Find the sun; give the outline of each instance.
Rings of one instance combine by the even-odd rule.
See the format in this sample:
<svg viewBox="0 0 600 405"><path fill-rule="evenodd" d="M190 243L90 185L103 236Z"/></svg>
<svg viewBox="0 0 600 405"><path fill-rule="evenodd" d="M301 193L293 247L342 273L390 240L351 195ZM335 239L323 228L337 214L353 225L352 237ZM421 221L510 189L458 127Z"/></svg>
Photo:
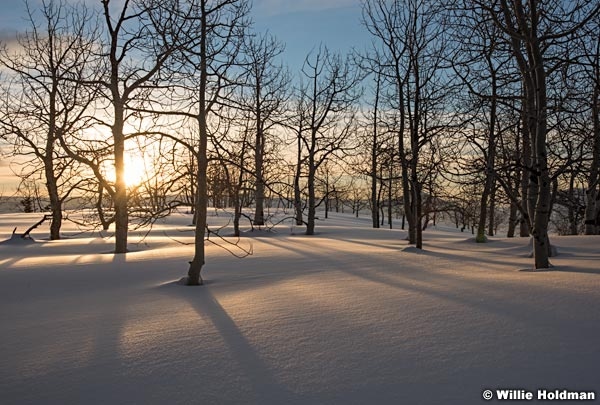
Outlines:
<svg viewBox="0 0 600 405"><path fill-rule="evenodd" d="M125 152L125 169L124 174L126 186L129 188L132 188L138 186L145 180L148 178L148 173L146 161L144 160L143 156L136 154Z"/></svg>
<svg viewBox="0 0 600 405"><path fill-rule="evenodd" d="M150 177L148 173L148 165L141 154L125 152L124 159L124 179L126 187L131 189L139 186L143 182ZM106 178L109 182L116 182L115 168L114 163L105 162L103 167Z"/></svg>

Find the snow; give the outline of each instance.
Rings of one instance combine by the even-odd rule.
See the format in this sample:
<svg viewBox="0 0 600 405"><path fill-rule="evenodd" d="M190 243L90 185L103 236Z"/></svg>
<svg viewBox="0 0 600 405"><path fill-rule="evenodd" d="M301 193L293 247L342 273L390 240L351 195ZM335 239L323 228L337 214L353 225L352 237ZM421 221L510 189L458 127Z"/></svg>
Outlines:
<svg viewBox="0 0 600 405"><path fill-rule="evenodd" d="M272 232L245 232L240 245L255 254L239 260L213 244L207 244L208 261L203 273L204 287L187 287L176 283L185 273L193 253L190 215L178 214L148 230L133 231L130 237L131 254L112 255L112 236L67 229L64 241L45 241L47 224L32 232L36 243L0 245L0 390L2 404L237 404L244 403L267 404L463 404L480 403L483 389L503 388L600 391L600 237L553 237L561 255L551 260L555 267L547 272L520 272L531 265L528 239L490 238L490 243L478 244L468 240L471 235L441 227L425 230L423 252L408 247L404 230L370 229L370 221L336 213L318 223L318 236L306 236L288 220ZM9 238L14 226L24 229L38 219L35 215L1 214L0 240ZM210 217L211 224L224 224L228 220L223 215Z"/></svg>

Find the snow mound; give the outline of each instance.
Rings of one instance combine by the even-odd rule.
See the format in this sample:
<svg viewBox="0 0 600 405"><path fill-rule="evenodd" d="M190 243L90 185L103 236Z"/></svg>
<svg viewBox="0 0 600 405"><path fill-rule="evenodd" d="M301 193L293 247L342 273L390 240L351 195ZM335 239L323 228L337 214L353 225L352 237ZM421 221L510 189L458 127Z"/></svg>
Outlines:
<svg viewBox="0 0 600 405"><path fill-rule="evenodd" d="M29 237L27 237L23 238L18 235L13 235L12 237L3 241L0 241L0 246L26 246L31 245L36 243L36 242L33 238Z"/></svg>
<svg viewBox="0 0 600 405"><path fill-rule="evenodd" d="M414 246L409 246L404 248L403 247L402 251L408 253L424 254L426 252L422 249L420 249Z"/></svg>

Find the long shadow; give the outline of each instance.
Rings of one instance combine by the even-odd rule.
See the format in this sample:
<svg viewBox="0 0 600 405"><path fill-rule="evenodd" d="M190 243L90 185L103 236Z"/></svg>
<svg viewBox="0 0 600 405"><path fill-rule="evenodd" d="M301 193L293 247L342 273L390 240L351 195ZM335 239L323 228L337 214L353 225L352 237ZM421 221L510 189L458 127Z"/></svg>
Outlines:
<svg viewBox="0 0 600 405"><path fill-rule="evenodd" d="M284 240L276 239L270 240L269 244L308 258L319 258L320 262L333 267L339 267L339 261L335 260L336 252L340 255L344 255L348 253L343 251L330 248L331 254L326 255L317 253L313 250L314 243L318 244L318 240L310 240L308 236L307 239L300 240L293 238L289 238ZM308 269L302 271L302 275L308 274L311 272L322 272L322 268L314 269ZM352 255L358 255L354 251ZM372 257L368 254L363 256Z"/></svg>
<svg viewBox="0 0 600 405"><path fill-rule="evenodd" d="M477 252L473 250L456 250L455 253L448 253L432 250L426 246L420 253L429 256L450 260L458 260L461 262L468 262L477 264L480 267L484 267L486 263L491 265L492 264L505 265L509 264L511 259L525 259L527 256L512 255L496 259L489 257L487 252L480 252L483 254L478 257L472 257L467 259L460 253L464 251L475 253ZM514 266L517 270L521 264L515 262Z"/></svg>
<svg viewBox="0 0 600 405"><path fill-rule="evenodd" d="M100 377L87 384L79 384L75 386L73 394L77 397L98 400L107 403L114 403L120 401L119 392L130 385L134 385L134 377L129 375L130 371L138 366L136 362L140 359L128 359L124 356L121 338L128 322L127 311L132 303L130 299L124 294L118 294L114 302L107 304L105 299L94 303L89 301L88 305L102 307L101 311L93 321L93 327L90 331L92 338L92 350L89 360L87 374L94 374ZM114 387L108 391L106 387Z"/></svg>
<svg viewBox="0 0 600 405"><path fill-rule="evenodd" d="M104 292L95 292L88 296L74 294L60 300L66 300L55 308L50 303L55 299L57 291L53 291L51 301L44 297L38 302L30 302L22 306L23 313L35 313L33 320L39 319L37 328L30 333L27 323L19 328L20 341L15 343L14 351L26 353L34 359L40 370L30 375L21 375L6 394L5 400L10 403L13 395L22 395L16 403L116 403L129 381L122 378L127 374L122 362L120 352L120 337L127 318L124 313L130 304L126 294L112 296L113 302L109 303ZM39 314L32 308L38 305L51 305L49 309L43 308ZM54 290L58 286L50 284L50 289Z"/></svg>
<svg viewBox="0 0 600 405"><path fill-rule="evenodd" d="M438 273L424 268L410 271L393 272L388 268L389 262L380 260L376 255L372 255L353 252L354 256L363 256L370 259L373 266L383 270L360 270L348 267L346 262L335 261L336 254L334 249L330 254L326 255L300 249L296 246L291 246L278 241L281 247L313 258L317 258L338 271L366 280L405 291L412 292L464 305L476 310L481 310L489 313L536 324L540 326L557 325L566 326L566 329L583 327L573 317L549 312L544 308L538 308L532 305L523 304L509 299L514 295L507 295L502 289L505 284L500 284L492 280L475 280L444 273ZM461 293L461 287L471 287L483 293L473 297ZM459 256L439 254L440 256L455 259ZM536 314L530 317L524 315L528 310ZM523 296L527 295L528 287L523 287ZM481 300L484 295L487 299ZM416 280L420 285L415 284Z"/></svg>
<svg viewBox="0 0 600 405"><path fill-rule="evenodd" d="M593 358L599 353L596 346L584 349L561 346L562 342L591 343L598 332L598 322L590 322L598 317L576 311L585 304L592 302L593 297L584 297L579 301L576 291L554 294L546 289L545 285L538 288L529 284L519 285L518 280L498 283L492 278L470 279L467 273L453 274L437 274L435 270L410 266L407 272L391 270L389 257L385 259L366 253L358 254L373 263L367 270L357 265L348 265L348 260L340 259L347 251L331 249L327 253L315 248L320 242L306 243L307 239L302 240L271 238L268 243L285 250L322 262L324 266L316 271L325 272L329 269L345 273L351 276L407 292L415 293L415 301L421 296L436 299L442 305L449 302L464 306L465 315L458 319L470 318L469 311L477 311L485 315L474 315L472 319L490 319L480 329L491 327L490 335L497 329L501 334L504 328L515 328L518 338L523 334L541 338L536 344L536 356L547 353L550 359L547 364L570 359L564 366L566 370L564 375L579 372L579 368L598 370ZM182 286L170 286L164 290L187 300L199 316L210 320L220 335L248 381L253 395L247 402L266 403L286 403L301 402L300 396L289 391L277 378L276 371L270 368L261 358L259 353L213 293L213 286L209 284L200 289L190 288L189 292ZM304 275L301 271L296 270L288 272L284 269L277 273L282 278ZM506 348L508 353L519 353L519 346ZM443 331L444 323L436 325L435 330ZM471 332L464 327L465 336ZM598 306L594 304L590 309L595 310ZM301 263L295 269L302 269ZM245 288L238 284L236 288ZM513 359L509 364L516 364ZM550 353L551 349L558 352Z"/></svg>
<svg viewBox="0 0 600 405"><path fill-rule="evenodd" d="M598 348L577 349L588 346L599 332L597 318L594 314L599 307L591 295L579 295L576 290L552 291L552 287L545 284L538 286L530 282L522 285L516 280L495 280L492 275L474 278L469 278L469 272L439 272L424 265L402 267L401 257L397 267L390 268L390 258L381 258L376 254L351 252L352 256L358 258L351 264L343 258L347 251L329 248L328 253L322 253L318 246L318 240L311 244L306 241L272 239L271 244L304 256L309 260L323 263L320 272L326 272L331 269L364 280L397 289L400 294L413 293L416 305L421 296L424 300L433 299L441 305L456 304L463 307L455 310L463 312L457 319L470 319L482 324L474 333L480 333L484 330L493 335L499 332L501 341L512 342L509 331L513 328L517 340L522 337L540 339L535 345L533 358L545 359L543 364L561 363L563 376L578 373L583 369L598 370L594 359L598 353ZM507 355L512 356L509 363L516 367L520 365L514 357L519 355L521 346L517 343L515 347L506 347ZM468 335L471 331L458 325L455 333ZM433 330L443 331L446 323L442 322L432 326ZM369 267L360 267L363 259L369 263ZM423 313L424 320L432 314ZM564 342L572 342L574 346L564 345ZM588 308L583 313L580 308Z"/></svg>
<svg viewBox="0 0 600 405"><path fill-rule="evenodd" d="M0 270L8 269L18 262L24 257L20 256L15 256L13 255L9 257L6 260L0 261ZM12 269L10 270L14 270L16 269Z"/></svg>
<svg viewBox="0 0 600 405"><path fill-rule="evenodd" d="M355 244L362 246L372 246L372 247L388 249L397 251L404 247L408 245L408 242L404 239L399 238L394 244L393 241L385 242L386 243L368 242L360 239L340 238L339 237L335 239L345 242Z"/></svg>
<svg viewBox="0 0 600 405"><path fill-rule="evenodd" d="M401 251L406 247L411 248L404 239L398 239L397 244L370 242L363 240L336 237L335 240L343 241L344 242L361 246L369 246L397 251ZM474 252L474 250L466 249L457 249L457 253L443 253L431 250L429 246L425 246L424 249L411 251L411 253L417 253L440 258L465 261L464 257L459 252L463 251ZM471 261L480 264L484 262L491 264L506 264L508 260L500 259L495 260L489 257L483 259L479 257ZM514 257L521 258L526 256L515 255ZM519 264L515 263L515 268L519 268ZM431 246L435 249L435 245ZM465 241L463 242L467 243L469 242Z"/></svg>
<svg viewBox="0 0 600 405"><path fill-rule="evenodd" d="M558 264L548 270L548 272L565 273L593 274L600 275L600 268L584 268ZM587 260L593 260L598 263L599 258L588 258ZM552 264L552 258L551 261Z"/></svg>
<svg viewBox="0 0 600 405"><path fill-rule="evenodd" d="M511 300L512 295L498 294L492 292L499 289L498 283L461 279L446 275L439 275L438 282L433 283L434 277L424 281L431 285L417 285L411 282L409 277L407 281L400 280L398 276L386 277L379 273L362 271L342 267L340 271L369 281L428 296L464 305L475 310L481 310L493 314L541 327L552 325L557 329L571 330L584 329L593 325L582 325L573 317L552 312L545 308ZM471 296L461 293L460 286L473 286L482 291L481 295ZM522 294L516 296L524 297L527 291L527 287L523 287ZM513 290L512 294L519 293ZM527 316L528 313L535 316ZM486 291L491 292L486 295Z"/></svg>
<svg viewBox="0 0 600 405"><path fill-rule="evenodd" d="M305 238L304 243L291 239L285 240L270 240L269 244L300 255L309 258L317 258L320 262L336 269L344 268L340 261L334 259L348 254L349 252L329 247L330 254L319 254L313 249L315 242L318 246L318 241L309 241ZM393 252L398 252L398 257L397 268L401 270L401 276L420 281L427 279L444 280L450 277L442 273L438 273L427 268L422 268L402 267L402 261L406 258L399 255L404 251L401 249L386 247ZM364 253L354 250L352 256L361 258L368 262L371 267L376 267L382 269L389 269L390 262L381 260L378 255L368 252ZM413 254L418 254L429 255L429 251L422 250ZM312 272L320 272L324 270L307 269L305 274ZM362 245L362 243L355 241L350 241L347 243ZM455 260L461 256L453 256L449 255L447 258L451 258ZM410 277L415 274L418 277ZM372 246L382 247L375 244Z"/></svg>
<svg viewBox="0 0 600 405"><path fill-rule="evenodd" d="M510 263L511 259L515 259L514 265L515 269L519 267L518 259L529 259L528 265L533 265L533 261L530 249L528 245L520 246L514 246L509 243L507 248L506 243L502 241L493 241L491 247L504 246L496 253L483 250L480 252L488 257L478 257L469 259L470 262L480 264L484 263L505 265ZM563 251L561 247L557 245L558 253L556 256L549 258L553 267L543 271L548 272L562 272L592 274L600 274L600 266L593 268L582 267L560 264L562 258L584 261L596 261L600 260L600 255L594 255L587 252L578 252L574 253L567 249ZM478 253L477 246L472 246L472 249L464 249L456 250L458 253L448 253L425 249L423 252L429 255L445 259L460 259L465 262L463 257L458 252L464 251L474 253ZM497 255L497 259L489 257L489 255ZM448 250L448 245L443 249ZM466 240L465 243L471 243Z"/></svg>
<svg viewBox="0 0 600 405"><path fill-rule="evenodd" d="M186 299L199 316L210 320L218 332L229 351L243 373L250 386L252 397L246 400L250 403L283 403L288 404L300 402L299 395L293 393L282 383L278 379L275 373L261 358L259 354L236 324L211 291L210 285L204 285L199 292L198 288L182 286L176 283L172 283L160 288L165 292Z"/></svg>
<svg viewBox="0 0 600 405"><path fill-rule="evenodd" d="M38 250L32 248L34 247L38 248L43 246L43 242L31 241L32 242L17 243L9 239L0 241L0 270L7 269L24 258L35 254ZM27 252L27 256L19 253L24 253ZM1 259L6 258L6 261Z"/></svg>

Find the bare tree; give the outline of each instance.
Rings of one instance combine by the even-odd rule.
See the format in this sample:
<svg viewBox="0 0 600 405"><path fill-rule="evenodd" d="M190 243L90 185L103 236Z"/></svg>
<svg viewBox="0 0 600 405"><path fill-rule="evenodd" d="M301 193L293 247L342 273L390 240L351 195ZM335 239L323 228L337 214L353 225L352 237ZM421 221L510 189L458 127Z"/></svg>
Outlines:
<svg viewBox="0 0 600 405"><path fill-rule="evenodd" d="M130 134L127 125L136 128L139 124L139 114L135 109L147 102L151 91L160 77L161 71L181 43L180 37L185 26L179 23L178 16L171 2L161 2L154 0L125 0L118 5L110 0L102 0L102 17L104 21L106 39L102 56L107 68L105 77L95 83L105 88L105 96L108 103L106 110L107 119L99 118L100 124L110 129L112 140L111 148L114 159L115 180L113 185L103 180L103 186L111 195L114 202L115 214L115 253L127 253L128 221L128 197L125 162L126 139L139 134L137 130Z"/></svg>
<svg viewBox="0 0 600 405"><path fill-rule="evenodd" d="M373 106L372 119L371 159L370 178L371 176L371 208L373 228L379 228L379 199L380 201L378 190L378 157L380 152L379 121L379 114L381 95L382 75L380 71L375 72L375 85Z"/></svg>
<svg viewBox="0 0 600 405"><path fill-rule="evenodd" d="M284 46L271 36L266 34L246 38L243 49L244 57L242 63L245 69L244 80L248 94L244 98L248 101L242 101L251 117L254 124L255 140L253 149L254 153L255 201L254 225L265 225L264 205L265 197L265 162L269 132L281 122L290 92L291 77L282 64L277 64L276 59L283 51Z"/></svg>
<svg viewBox="0 0 600 405"><path fill-rule="evenodd" d="M366 65L362 67L373 79L372 96L372 106L365 112L364 137L363 144L369 148L368 155L362 156L358 159L366 159L370 166L364 169L370 180L370 201L371 215L373 228L380 228L380 220L381 196L385 180L382 172L390 173L394 159L388 153L393 151L391 133L386 124L386 116L384 104L386 93L384 89L390 85L383 73L383 68L379 65L382 59L377 54L373 57L362 58ZM388 182L392 181L392 176L388 176ZM388 165L388 170L384 169L384 165ZM392 187L388 187L388 191L392 191Z"/></svg>
<svg viewBox="0 0 600 405"><path fill-rule="evenodd" d="M326 161L337 154L342 154L349 146L348 142L354 131L354 103L358 100L360 93L358 86L360 78L357 70L353 69L349 60L344 61L339 55L330 53L326 47L321 46L306 58L302 71L302 81L297 94L297 105L300 112L297 118L298 150L306 153L304 160L299 158L299 162L304 161L306 165L306 174L308 193L308 207L306 235L314 235L317 203L315 188L315 181L318 170Z"/></svg>
<svg viewBox="0 0 600 405"><path fill-rule="evenodd" d="M381 48L381 66L385 68L385 74L393 83L395 94L389 99L389 107L397 112L394 129L398 135L398 153L401 169L404 209L409 226L409 242L422 249L423 189L427 176L435 171L433 167L425 167L422 156L428 148L431 148L433 139L448 128L451 118L444 109L448 94L453 90L451 84L443 73L444 52L446 45L442 21L442 9L439 3L420 0L393 1L377 0L366 0L363 4L363 22Z"/></svg>
<svg viewBox="0 0 600 405"><path fill-rule="evenodd" d="M544 269L549 267L550 245L548 234L548 226L551 210L551 177L548 164L548 154L546 145L548 130L548 95L547 82L548 70L545 55L553 44L564 39L585 25L600 9L600 5L582 1L564 2L559 1L545 2L537 0L498 0L490 2L478 2L479 6L487 12L499 29L509 37L513 56L517 62L523 83L524 93L523 99L526 120L525 129L531 136L531 166L527 168L530 175L528 191L528 211L533 239L535 269Z"/></svg>
<svg viewBox="0 0 600 405"><path fill-rule="evenodd" d="M600 38L597 33L600 28L600 16L597 16L582 38L582 46L584 53L584 57L582 63L588 79L591 84L590 100L591 108L590 110L592 126L591 131L591 160L586 192L585 215L585 234L592 235L600 233L600 147Z"/></svg>
<svg viewBox="0 0 600 405"><path fill-rule="evenodd" d="M207 226L208 189L207 177L209 162L209 142L219 130L220 120L220 110L228 107L237 83L231 78L236 75L232 72L238 61L239 53L247 25L248 4L246 0L191 0L183 4L175 0L171 6L175 9L180 20L181 33L186 33L182 38L174 67L175 77L168 86L168 99L171 105L163 107L162 115L185 117L184 126L194 130L189 139L182 134L170 134L192 154L196 171L195 178L195 251L184 282L188 285L202 285L201 271L205 263L205 238Z"/></svg>
<svg viewBox="0 0 600 405"><path fill-rule="evenodd" d="M513 75L508 74L511 70L509 55L504 52L507 44L498 29L487 15L478 10L465 7L463 13L458 15L453 26L456 46L451 57L453 70L460 76L469 95L465 99L468 111L472 116L473 129L466 134L466 139L474 144L483 157L479 169L484 173L483 186L479 207L480 211L475 240L480 243L487 241L486 228L488 226L488 235L493 235L496 180L496 153L498 141L500 105L508 96L505 92L510 91Z"/></svg>
<svg viewBox="0 0 600 405"><path fill-rule="evenodd" d="M83 8L67 5L62 0L42 2L39 21L36 16L36 10L27 9L30 27L25 33L18 36L16 44L2 47L0 51L0 63L9 73L9 80L3 81L0 120L1 130L10 140L14 147L14 155L34 157L28 160L23 175L28 178L36 173L43 173L51 211L50 240L59 239L63 218L63 204L73 191L87 181L74 161L61 150L58 140L64 133L80 131L87 127L89 120L86 116L95 92L84 86L83 81L89 78L90 66L93 57L94 35L91 16Z"/></svg>

